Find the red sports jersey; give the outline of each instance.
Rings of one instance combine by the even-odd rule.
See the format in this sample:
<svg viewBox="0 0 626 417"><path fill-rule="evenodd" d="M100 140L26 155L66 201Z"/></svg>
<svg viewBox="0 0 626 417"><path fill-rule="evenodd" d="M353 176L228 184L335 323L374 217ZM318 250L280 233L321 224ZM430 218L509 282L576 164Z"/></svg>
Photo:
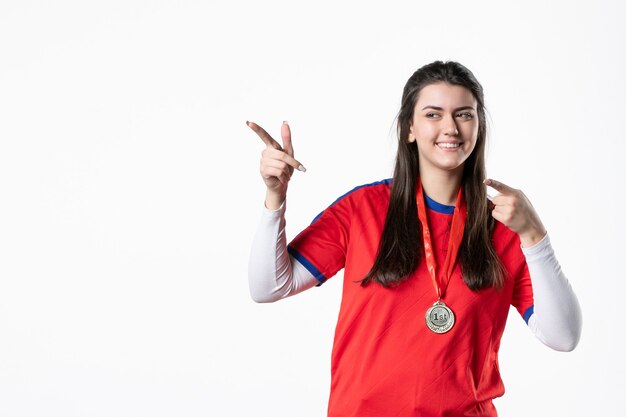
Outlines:
<svg viewBox="0 0 626 417"><path fill-rule="evenodd" d="M331 386L328 413L330 417L392 417L497 416L491 400L502 395L504 390L498 367L498 350L510 307L514 305L527 321L532 312L533 296L530 278L518 235L497 221L493 234L494 247L507 272L502 290L486 289L472 292L462 280L459 265L455 268L443 300L456 315L456 323L447 334L435 334L425 324L425 313L438 298L424 261L411 276L396 288L388 289L376 283L363 287L358 282L368 273L374 262L389 203L391 179L378 182L358 187L341 197L325 210L289 244L289 251L322 283L344 267L343 295L334 340L331 363ZM453 207L441 205L427 198L428 216L437 265L443 265L447 250Z"/></svg>

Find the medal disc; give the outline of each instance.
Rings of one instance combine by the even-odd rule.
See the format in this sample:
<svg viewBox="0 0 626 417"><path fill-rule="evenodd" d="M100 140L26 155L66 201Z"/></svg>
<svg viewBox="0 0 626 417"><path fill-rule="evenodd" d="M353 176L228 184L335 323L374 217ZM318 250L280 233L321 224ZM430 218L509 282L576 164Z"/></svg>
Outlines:
<svg viewBox="0 0 626 417"><path fill-rule="evenodd" d="M452 328L455 322L455 317L450 308L441 301L436 301L428 310L425 317L428 328L435 333L446 333Z"/></svg>

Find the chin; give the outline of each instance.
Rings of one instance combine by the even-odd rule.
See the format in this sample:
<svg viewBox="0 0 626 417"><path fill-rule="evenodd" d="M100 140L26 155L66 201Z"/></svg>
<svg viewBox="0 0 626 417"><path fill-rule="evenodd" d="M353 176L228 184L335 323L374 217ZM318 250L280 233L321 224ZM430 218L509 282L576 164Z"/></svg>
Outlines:
<svg viewBox="0 0 626 417"><path fill-rule="evenodd" d="M453 171L464 168L463 167L465 162L465 160L461 161L456 160L458 161L442 161L436 166L440 169L448 171Z"/></svg>
<svg viewBox="0 0 626 417"><path fill-rule="evenodd" d="M440 168L445 169L456 169L462 167L465 162L466 158L462 158L464 159L459 159L449 160L451 159L441 161L437 164Z"/></svg>

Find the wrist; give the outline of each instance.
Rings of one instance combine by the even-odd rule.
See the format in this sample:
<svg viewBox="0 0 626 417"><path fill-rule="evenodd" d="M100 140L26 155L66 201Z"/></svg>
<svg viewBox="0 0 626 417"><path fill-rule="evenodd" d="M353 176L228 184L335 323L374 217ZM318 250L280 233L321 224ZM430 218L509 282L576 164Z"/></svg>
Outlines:
<svg viewBox="0 0 626 417"><path fill-rule="evenodd" d="M286 198L286 192L275 192L268 189L266 193L265 204L266 207L271 210L278 210Z"/></svg>
<svg viewBox="0 0 626 417"><path fill-rule="evenodd" d="M538 243L546 236L547 232L544 228L534 228L519 234L520 240L523 247L526 248L536 245Z"/></svg>

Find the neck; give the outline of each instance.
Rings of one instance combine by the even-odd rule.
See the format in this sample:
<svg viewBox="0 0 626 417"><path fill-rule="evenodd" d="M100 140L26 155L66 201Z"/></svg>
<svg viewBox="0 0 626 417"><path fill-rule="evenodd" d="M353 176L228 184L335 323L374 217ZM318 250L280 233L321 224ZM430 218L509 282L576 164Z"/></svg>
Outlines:
<svg viewBox="0 0 626 417"><path fill-rule="evenodd" d="M460 170L450 171L439 171L433 172L420 169L420 178L424 192L427 195L432 199L441 204L452 206L456 204L459 187L461 186L462 172L462 166Z"/></svg>

